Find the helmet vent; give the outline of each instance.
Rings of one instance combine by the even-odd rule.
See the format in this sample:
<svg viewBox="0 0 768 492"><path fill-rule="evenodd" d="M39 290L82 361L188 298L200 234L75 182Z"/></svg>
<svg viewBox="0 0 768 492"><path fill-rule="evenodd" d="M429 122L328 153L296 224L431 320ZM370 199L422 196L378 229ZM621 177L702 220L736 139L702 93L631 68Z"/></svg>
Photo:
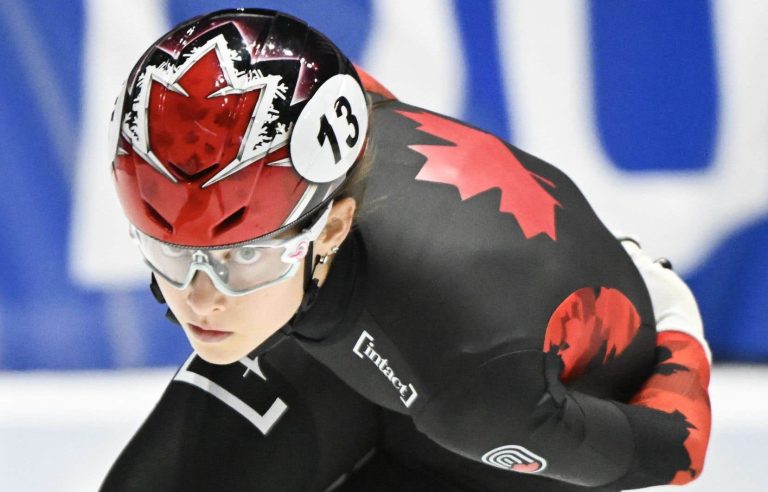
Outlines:
<svg viewBox="0 0 768 492"><path fill-rule="evenodd" d="M219 165L219 163L215 163L208 167L196 173L189 174L184 171L179 167L173 163L169 161L168 164L171 169L172 169L173 173L183 181L190 182L201 180L212 173Z"/></svg>
<svg viewBox="0 0 768 492"><path fill-rule="evenodd" d="M219 235L236 226L242 222L245 216L246 208L247 207L243 206L217 224L213 229L214 235Z"/></svg>
<svg viewBox="0 0 768 492"><path fill-rule="evenodd" d="M143 201L147 214L156 224L165 229L170 233L173 233L173 226L155 209L147 202Z"/></svg>

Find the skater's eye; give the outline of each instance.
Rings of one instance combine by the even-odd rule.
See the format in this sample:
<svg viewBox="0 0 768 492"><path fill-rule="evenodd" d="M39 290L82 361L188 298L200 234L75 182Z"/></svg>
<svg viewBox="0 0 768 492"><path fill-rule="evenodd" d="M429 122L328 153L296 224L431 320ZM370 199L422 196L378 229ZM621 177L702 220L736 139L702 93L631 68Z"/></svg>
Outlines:
<svg viewBox="0 0 768 492"><path fill-rule="evenodd" d="M258 248L250 247L241 247L234 251L233 258L235 262L242 264L252 264L259 260L261 253Z"/></svg>

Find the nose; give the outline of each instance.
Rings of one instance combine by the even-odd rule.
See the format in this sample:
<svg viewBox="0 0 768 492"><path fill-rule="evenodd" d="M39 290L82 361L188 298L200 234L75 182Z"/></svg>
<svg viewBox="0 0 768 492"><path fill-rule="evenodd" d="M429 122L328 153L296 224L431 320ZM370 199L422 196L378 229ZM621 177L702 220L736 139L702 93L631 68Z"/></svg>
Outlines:
<svg viewBox="0 0 768 492"><path fill-rule="evenodd" d="M209 276L203 272L197 271L188 289L187 298L187 303L195 314L202 317L215 313L223 311L225 308L226 297L214 286Z"/></svg>

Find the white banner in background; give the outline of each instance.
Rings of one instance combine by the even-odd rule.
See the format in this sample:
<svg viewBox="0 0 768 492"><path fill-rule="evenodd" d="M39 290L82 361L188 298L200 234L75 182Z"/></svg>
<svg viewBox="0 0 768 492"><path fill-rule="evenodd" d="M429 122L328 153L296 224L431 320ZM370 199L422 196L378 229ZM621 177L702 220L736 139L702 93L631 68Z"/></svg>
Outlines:
<svg viewBox="0 0 768 492"><path fill-rule="evenodd" d="M455 117L460 117L466 88L464 71L466 66L460 32L453 3L442 0L373 0L372 29L361 65L402 101Z"/></svg>
<svg viewBox="0 0 768 492"><path fill-rule="evenodd" d="M165 2L154 0L125 0L117 1L85 0L86 16L82 81L83 120L77 156L77 168L73 189L72 228L70 232L70 273L74 281L88 287L125 289L147 284L148 274L146 268L142 263L137 249L128 236L128 224L120 209L111 174L111 156L107 147L110 116L121 85L144 50L167 29Z"/></svg>

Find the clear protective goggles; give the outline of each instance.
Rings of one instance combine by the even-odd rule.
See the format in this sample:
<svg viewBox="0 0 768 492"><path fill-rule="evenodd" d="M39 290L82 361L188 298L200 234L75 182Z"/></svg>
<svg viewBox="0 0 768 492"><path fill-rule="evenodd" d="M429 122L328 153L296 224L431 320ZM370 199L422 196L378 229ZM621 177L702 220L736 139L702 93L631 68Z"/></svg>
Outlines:
<svg viewBox="0 0 768 492"><path fill-rule="evenodd" d="M293 237L285 239L259 239L232 247L222 248L201 248L178 246L160 241L145 234L131 226L131 235L137 243L147 265L170 284L179 289L188 288L198 270L207 274L216 288L222 293L232 296L242 296L291 278L297 271L309 251L309 244L318 238L328 220L331 203L312 226Z"/></svg>

